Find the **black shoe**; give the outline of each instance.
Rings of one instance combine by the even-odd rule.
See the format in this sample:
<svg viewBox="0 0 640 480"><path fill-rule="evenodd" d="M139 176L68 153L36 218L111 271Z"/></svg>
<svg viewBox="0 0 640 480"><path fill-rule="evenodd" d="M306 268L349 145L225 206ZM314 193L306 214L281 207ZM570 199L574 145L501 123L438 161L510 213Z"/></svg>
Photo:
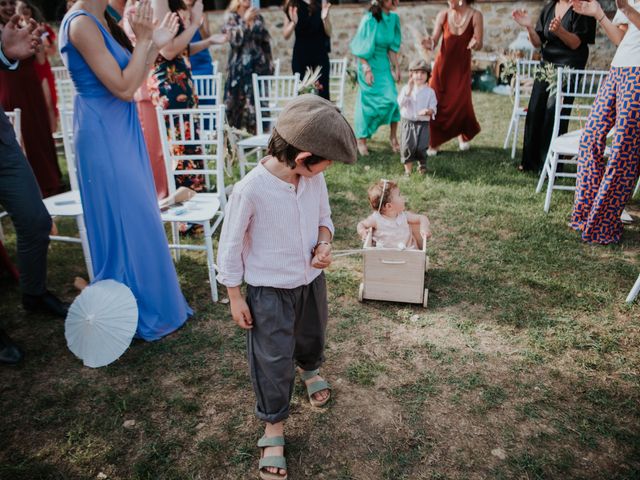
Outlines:
<svg viewBox="0 0 640 480"><path fill-rule="evenodd" d="M22 351L11 339L3 330L0 330L0 364L13 365L19 363L22 359L24 355Z"/></svg>
<svg viewBox="0 0 640 480"><path fill-rule="evenodd" d="M38 296L23 294L22 301L23 306L26 311L34 313L41 313L50 314L62 318L66 318L69 306L69 304L63 302L50 292L48 291L42 295Z"/></svg>

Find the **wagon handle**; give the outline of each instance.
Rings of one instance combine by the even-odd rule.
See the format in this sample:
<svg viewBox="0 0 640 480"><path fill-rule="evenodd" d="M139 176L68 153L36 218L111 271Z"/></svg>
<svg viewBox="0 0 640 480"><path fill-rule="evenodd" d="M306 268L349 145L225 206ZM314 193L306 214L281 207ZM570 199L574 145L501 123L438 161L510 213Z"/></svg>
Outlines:
<svg viewBox="0 0 640 480"><path fill-rule="evenodd" d="M421 235L422 239L422 250L425 254L426 252L427 236L424 234Z"/></svg>
<svg viewBox="0 0 640 480"><path fill-rule="evenodd" d="M367 229L367 234L363 243L363 249L370 247L371 245L373 230L371 227Z"/></svg>
<svg viewBox="0 0 640 480"><path fill-rule="evenodd" d="M396 261L388 260L382 260L380 261L384 264L390 264L395 265L406 264L406 261L402 261L400 260Z"/></svg>

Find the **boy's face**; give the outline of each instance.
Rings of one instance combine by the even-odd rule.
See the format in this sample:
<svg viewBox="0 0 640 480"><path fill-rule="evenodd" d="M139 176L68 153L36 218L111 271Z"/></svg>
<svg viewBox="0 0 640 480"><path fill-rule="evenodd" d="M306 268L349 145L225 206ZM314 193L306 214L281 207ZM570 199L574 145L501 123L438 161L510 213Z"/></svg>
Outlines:
<svg viewBox="0 0 640 480"><path fill-rule="evenodd" d="M426 83L427 81L427 74L428 73L423 70L417 70L410 72L410 73L415 83L421 85Z"/></svg>
<svg viewBox="0 0 640 480"><path fill-rule="evenodd" d="M312 177L322 172L328 168L334 162L331 160L326 160L326 159L312 165L308 166L304 165L304 160L312 154L309 152L302 152L296 159L297 166L293 171L297 174L306 177Z"/></svg>
<svg viewBox="0 0 640 480"><path fill-rule="evenodd" d="M385 213L389 214L396 215L404 211L405 207L405 198L401 194L398 188L395 188L391 193L389 200L386 204Z"/></svg>

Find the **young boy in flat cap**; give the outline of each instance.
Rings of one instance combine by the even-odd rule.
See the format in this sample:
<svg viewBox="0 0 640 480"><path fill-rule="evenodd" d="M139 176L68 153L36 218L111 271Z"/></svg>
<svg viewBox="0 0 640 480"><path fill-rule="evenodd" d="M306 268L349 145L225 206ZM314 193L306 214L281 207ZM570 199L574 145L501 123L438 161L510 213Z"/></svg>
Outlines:
<svg viewBox="0 0 640 480"><path fill-rule="evenodd" d="M426 173L426 156L429 143L429 121L434 119L437 111L437 100L434 90L427 85L429 69L427 63L423 60L416 60L410 66L410 71L408 83L402 89L398 97L401 116L401 162L403 163L406 176L410 175L415 161L419 162L418 172L422 174Z"/></svg>
<svg viewBox="0 0 640 480"><path fill-rule="evenodd" d="M323 406L330 399L330 386L319 375L319 368L324 361L323 353L328 311L325 278L322 270L331 264L331 240L334 232L326 184L322 172L335 161L351 164L356 161L357 151L356 138L349 124L334 105L316 95L302 95L288 103L280 114L268 144L266 157L234 187L227 206L218 251L219 282L227 287L233 319L242 328L247 330L248 361L256 400L256 416L265 422L265 434L257 444L262 449L259 470L261 479L287 479L284 451L284 420L288 417L297 366L312 405ZM239 291L244 278L247 285L246 300Z"/></svg>

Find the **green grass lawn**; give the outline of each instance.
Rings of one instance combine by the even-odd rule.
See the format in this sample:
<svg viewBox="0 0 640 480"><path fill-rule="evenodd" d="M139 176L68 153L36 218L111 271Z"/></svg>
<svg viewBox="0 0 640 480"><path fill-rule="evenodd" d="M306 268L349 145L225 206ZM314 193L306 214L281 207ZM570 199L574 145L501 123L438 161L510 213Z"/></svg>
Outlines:
<svg viewBox="0 0 640 480"><path fill-rule="evenodd" d="M359 247L355 224L369 213L365 189L381 177L398 180L412 210L429 214L434 234L430 243L429 306L356 301L362 268L360 257L339 257L327 272L330 303L330 321L324 373L335 389L331 407L319 411L309 406L301 386L296 385L291 416L286 426L289 477L336 480L461 479L640 479L640 305L626 306L623 301L640 271L640 230L637 224L626 228L621 245L605 247L586 245L566 225L574 195L555 191L550 214L543 214L543 194L534 193L536 177L519 173L502 145L512 105L507 97L474 93L476 111L483 129L468 152L458 152L454 141L429 163L430 175L403 179L399 158L388 148L388 129L382 129L370 144L371 155L353 166L333 165L327 174L338 249ZM184 254L177 267L184 293L198 314L178 332L156 343L135 342L119 361L100 370L87 369L66 349L63 322L25 314L19 306L19 291L5 279L0 280L3 325L28 353L25 362L17 368L0 368L0 480L95 479L101 471L111 479L257 479L259 424L253 414L254 400L246 368L244 334L232 322L227 305L210 303L204 254ZM69 301L76 295L71 282L76 275L86 275L79 246L52 243L49 258L49 285ZM4 223L9 251L15 250L15 238L9 222ZM72 222L60 222L60 230L73 232ZM135 426L124 429L125 420L135 420Z"/></svg>

